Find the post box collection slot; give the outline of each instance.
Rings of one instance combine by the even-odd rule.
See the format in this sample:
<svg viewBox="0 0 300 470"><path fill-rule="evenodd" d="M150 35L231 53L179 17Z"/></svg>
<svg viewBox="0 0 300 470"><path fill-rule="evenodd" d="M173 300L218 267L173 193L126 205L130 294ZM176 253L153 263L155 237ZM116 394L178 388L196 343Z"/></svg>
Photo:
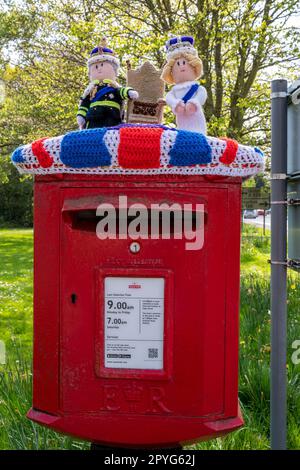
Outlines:
<svg viewBox="0 0 300 470"><path fill-rule="evenodd" d="M102 216L97 216L95 209L85 209L83 210L65 211L64 213L73 230L87 231L96 233L97 225L100 221L107 217L107 212ZM182 233L183 227L184 229L185 220L183 211L180 211L179 217L175 219L174 211L170 210L160 210L157 215L158 225L158 231L154 231L161 237L167 230L171 239L178 233ZM140 217L138 211L136 215L126 215L126 219L124 221L124 215L120 213L119 208L115 210L115 217L116 235L123 233L124 227L128 230L132 222L138 217L141 221L143 226L147 227L149 236L154 232L153 223L153 216L151 209L147 209L146 222L144 218L145 216L143 213ZM196 210L192 210L191 227L192 231L195 231L197 227L197 214ZM207 224L208 215L206 211L204 213L204 224ZM163 213L167 216L165 224L163 221ZM139 232L141 229L140 224L136 228Z"/></svg>

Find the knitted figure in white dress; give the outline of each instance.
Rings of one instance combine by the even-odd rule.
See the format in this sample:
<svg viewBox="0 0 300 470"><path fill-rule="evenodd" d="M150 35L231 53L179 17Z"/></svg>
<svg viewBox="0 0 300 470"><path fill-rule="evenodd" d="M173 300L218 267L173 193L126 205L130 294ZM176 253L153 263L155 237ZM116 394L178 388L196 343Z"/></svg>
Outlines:
<svg viewBox="0 0 300 470"><path fill-rule="evenodd" d="M180 36L168 40L166 44L167 54L167 62L163 69L161 77L165 82L173 86L171 90L166 96L166 101L176 116L176 121L178 129L198 132L206 134L206 121L202 107L206 101L207 95L206 89L195 81L201 77L203 68L202 62L198 55L197 50L193 47L194 43L194 39L189 36Z"/></svg>

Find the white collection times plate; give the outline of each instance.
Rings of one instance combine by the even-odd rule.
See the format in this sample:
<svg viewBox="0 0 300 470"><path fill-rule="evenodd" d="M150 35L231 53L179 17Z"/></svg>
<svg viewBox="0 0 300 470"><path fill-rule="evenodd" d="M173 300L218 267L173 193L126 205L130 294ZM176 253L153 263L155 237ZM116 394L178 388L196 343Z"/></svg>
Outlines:
<svg viewBox="0 0 300 470"><path fill-rule="evenodd" d="M104 286L105 290L105 305L104 309L105 317L105 368L146 369L159 370L163 369L164 317L164 302L165 278L106 277Z"/></svg>

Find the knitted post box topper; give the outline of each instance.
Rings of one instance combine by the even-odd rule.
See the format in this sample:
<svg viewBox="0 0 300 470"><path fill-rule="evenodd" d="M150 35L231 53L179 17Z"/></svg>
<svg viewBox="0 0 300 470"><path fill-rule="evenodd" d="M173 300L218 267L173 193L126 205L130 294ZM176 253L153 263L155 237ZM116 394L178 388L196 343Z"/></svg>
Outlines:
<svg viewBox="0 0 300 470"><path fill-rule="evenodd" d="M203 68L201 59L198 56L197 50L194 47L194 38L186 35L169 39L166 43L167 55L167 62L163 69L161 77L165 82L173 86L171 90L166 96L166 101L176 116L177 128L206 134L206 122L202 107L206 101L207 95L206 89L195 81L201 77Z"/></svg>
<svg viewBox="0 0 300 470"><path fill-rule="evenodd" d="M30 144L17 148L12 155L12 161L21 173L30 173L42 175L60 173L105 174L145 174L149 175L162 174L203 175L208 177L221 176L227 176L248 178L264 170L264 158L262 152L258 149L239 144L231 139L219 138L206 136L198 132L193 132L171 128L159 125L122 124L109 128L93 129L81 131L70 132L63 136L40 139Z"/></svg>
<svg viewBox="0 0 300 470"><path fill-rule="evenodd" d="M81 97L77 114L77 121L80 129L89 128L98 128L119 125L122 120L122 107L124 99L138 99L138 93L130 87L121 87L116 81L117 74L119 69L119 61L110 48L106 47L106 40L103 39L100 46L93 49L88 60L89 78L90 82L88 86Z"/></svg>

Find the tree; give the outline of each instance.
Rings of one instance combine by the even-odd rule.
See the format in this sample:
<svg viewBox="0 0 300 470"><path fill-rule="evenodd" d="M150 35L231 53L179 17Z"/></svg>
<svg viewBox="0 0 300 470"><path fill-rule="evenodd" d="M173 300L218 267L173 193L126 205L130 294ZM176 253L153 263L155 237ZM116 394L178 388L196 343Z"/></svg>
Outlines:
<svg viewBox="0 0 300 470"><path fill-rule="evenodd" d="M260 113L265 105L267 90L263 93L256 81L267 68L275 66L284 62L288 64L299 58L299 37L297 29L286 26L292 14L299 11L299 2L295 0L282 1L278 0L176 0L145 0L139 1L97 0L97 5L107 13L113 11L123 29L131 33L130 19L143 23L145 31L154 31L158 38L166 38L168 33L183 33L189 32L194 35L204 66L204 77L203 82L208 92L208 98L205 109L211 132L216 134L224 132L228 135L242 140L245 134L249 139L249 131L259 129L261 121ZM156 54L156 58L160 61L161 55ZM257 116L257 105L260 105Z"/></svg>
<svg viewBox="0 0 300 470"><path fill-rule="evenodd" d="M126 58L131 57L135 64L147 57L160 66L164 63L165 56L163 46L169 34L190 33L194 35L199 52L204 64L203 84L207 87L208 95L205 111L209 126L209 132L214 135L226 135L248 142L254 136L256 141L266 141L266 119L270 116L267 103L270 88L261 83L262 74L281 63L290 63L299 57L298 32L295 28L287 27L287 23L292 14L300 10L297 0L145 0L139 1L133 0L59 0L42 0L37 4L31 0L23 0L23 8L11 6L7 13L6 23L16 22L14 33L8 28L7 41L16 45L18 52L17 67L21 71L16 81L10 82L14 93L32 95L34 103L30 103L31 113L35 126L38 117L37 131L41 131L42 120L50 131L56 132L75 125L73 117L80 93L86 81L85 63L88 52L103 35L107 35L125 63Z"/></svg>

